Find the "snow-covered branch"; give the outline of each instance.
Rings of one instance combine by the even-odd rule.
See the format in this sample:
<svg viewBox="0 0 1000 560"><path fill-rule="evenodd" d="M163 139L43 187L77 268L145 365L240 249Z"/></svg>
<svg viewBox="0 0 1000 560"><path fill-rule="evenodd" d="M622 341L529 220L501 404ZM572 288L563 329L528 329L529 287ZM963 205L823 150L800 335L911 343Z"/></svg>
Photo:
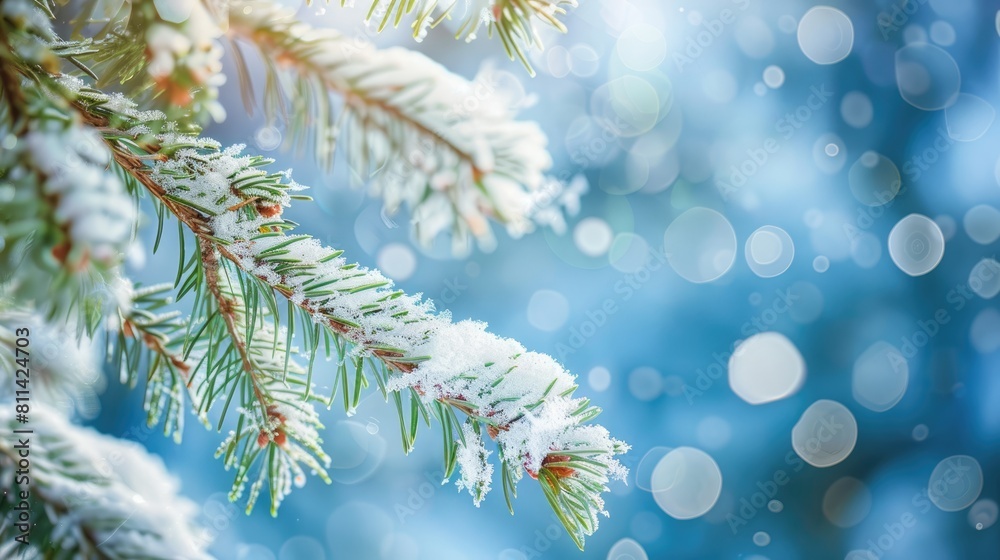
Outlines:
<svg viewBox="0 0 1000 560"><path fill-rule="evenodd" d="M284 99L291 101L288 119L293 138L303 141L309 136L319 162L331 163L336 145L341 145L356 178L370 178L371 192L382 198L388 211L395 212L403 203L411 209L418 239L427 244L442 232L450 231L461 252L470 233L488 248L494 243L488 219L498 220L514 235L524 234L539 223L560 228L562 216L550 210L559 207L564 186L545 175L551 164L546 137L534 122L515 120L518 100L511 99L497 80L497 72L487 65L472 82L456 75L422 54L400 48L380 50L366 42L328 29L314 29L296 20L290 12L268 2L238 1L232 3L228 34L260 49L268 75L264 104L270 118L275 118ZM250 72L244 65L241 74L247 82ZM250 96L253 90L244 82L244 92ZM307 120L306 115L317 115L319 119Z"/></svg>
<svg viewBox="0 0 1000 560"><path fill-rule="evenodd" d="M442 403L467 415L474 430L483 429L497 441L506 491L526 473L538 479L577 543L597 528L597 513L603 512L601 493L609 479L623 479L626 471L614 457L629 447L611 437L603 427L588 424L600 411L585 398L574 398L574 378L548 355L529 352L517 342L488 333L484 324L467 321L453 323L447 313L435 313L432 303L392 289L392 282L380 273L348 262L339 251L323 246L308 235L291 234L295 225L280 216L300 187L282 174L266 174L257 158L242 155L240 147L221 150L213 141L171 133L130 137L115 133L107 136L118 164L141 184L204 243L209 243L242 272L278 293L307 314L311 322L354 347L341 358L376 358L387 370L379 381L389 392L407 389L418 395L423 406ZM479 499L488 487L488 454L473 449L460 454L463 482ZM106 97L92 90L79 89L85 113L97 126L107 126ZM132 129L142 129L132 109L116 116ZM239 282L244 291L237 294L242 301L260 300L260 295L245 292L249 280ZM140 146L154 157L140 159L130 150ZM463 428L457 440L476 447L479 441L468 442ZM315 337L310 351L317 352L320 341Z"/></svg>
<svg viewBox="0 0 1000 560"><path fill-rule="evenodd" d="M211 558L204 551L210 543L208 534L195 525L196 505L178 494L179 482L166 471L161 459L147 453L140 445L100 434L91 429L71 425L59 412L39 403L32 405L30 424L24 425L16 421L12 406L0 407L0 425L8 435L16 429L29 428L34 433L0 439L0 485L9 490L2 498L4 511L11 511L27 495L25 508L36 516L28 546L16 541L17 529L11 517L0 527L0 557L33 559L52 558L55 550L73 558L144 558L168 560ZM17 472L22 450L16 447L30 439L30 476Z"/></svg>
<svg viewBox="0 0 1000 560"><path fill-rule="evenodd" d="M584 537L596 530L609 480L626 474L617 457L629 448L592 421L600 411L585 398L575 397L575 378L550 357L488 332L484 323L453 320L429 301L397 291L381 273L350 262L341 252L295 232L297 224L282 217L293 200L307 199L288 173L267 170L272 161L194 134L191 120L172 121L169 114L140 110L132 99L86 86L79 78L59 72L75 55L100 62L100 68L136 73L170 67L169 84L180 83L191 93L211 91L216 52L191 50L166 33L162 52L149 52L151 41L159 46L156 29L150 26L179 19L163 11L186 3L130 3L126 28L142 34L139 47L118 44L141 36L117 31L100 40L122 57L111 56L97 48L98 41L60 42L30 8L31 19L15 19L7 8L29 6L15 0L6 3L0 29L19 41L15 56L0 56L2 75L18 74L18 83L2 91L9 108L0 119L14 134L19 157L0 161L0 177L25 184L1 210L18 221L17 235L30 242L34 223L48 228L36 252L77 283L45 286L79 309L78 321L92 330L96 318L111 314L112 357L129 385L147 379L146 417L151 423L163 419L166 432L179 436L182 405L186 399L205 425L212 405L222 404L216 427L236 425L216 452L237 474L231 498L239 498L249 483L248 509L268 486L272 513L291 488L304 482L306 470L326 478L320 425L312 403L330 404L340 388L346 410L352 414L372 379L399 412L404 449L412 450L420 419L437 418L443 426L447 478L460 467L459 488L468 489L478 504L493 485L495 454L508 507L524 474L540 481L541 489L571 536L582 549ZM560 194L545 187L544 135L532 124L515 121L509 105L490 97L485 77L472 83L453 76L427 58L403 50L377 51L331 33L308 29L280 11L249 2L230 13L232 34L251 40L298 78L296 119L333 115L331 92L343 97L330 141L347 126L348 158L358 171L375 175L376 190L391 208L408 202L425 241L450 228L457 240L470 233L489 241L488 217L506 223L515 234L530 228L532 219L556 224L551 204ZM145 195L153 198L159 245L165 222L174 217L179 226L180 255L174 286L133 287L125 282L109 303L105 294L93 295L79 278L100 286L118 278L118 264L132 237L138 215L133 204ZM526 19L555 15L557 5L547 0L500 0L482 5L492 11L493 29L508 39L531 28ZM40 432L77 439L77 432L56 417L40 416L51 427ZM54 463L38 478L38 488L58 486L64 464ZM187 319L167 310L175 302L164 293L194 299ZM84 529L74 542L83 547L115 537ZM114 479L100 485L108 505L120 502ZM481 110L465 111L466 97L487 91ZM314 376L327 376L334 395L317 395ZM159 524L183 535L183 523L172 517ZM319 353L334 361L332 367L314 366ZM406 2L403 14L430 3ZM141 544L155 551L156 531ZM292 354L308 356L304 366ZM174 71L190 74L186 83Z"/></svg>
<svg viewBox="0 0 1000 560"><path fill-rule="evenodd" d="M69 416L79 413L85 417L91 417L97 413L99 405L96 397L104 388L106 381L100 370L91 339L70 329L47 323L38 315L17 309L0 310L0 381L3 385L0 389L0 399L5 395L13 399L12 391L16 386L12 377L17 368L18 355L16 351L17 329L28 329L31 334L34 348L31 364L33 398Z"/></svg>
<svg viewBox="0 0 1000 560"><path fill-rule="evenodd" d="M524 51L543 46L536 26L541 23L562 32L566 30L559 18L566 14L566 9L576 7L578 0L421 0L397 2L390 0L372 0L366 18L368 24L376 23L379 32L391 23L395 28L405 19L411 22L414 37L421 41L431 27L435 27L444 20L456 19L458 23L455 37L470 42L485 28L485 33L492 38L494 34L498 36L507 54L512 60L518 58L532 74L533 72ZM341 5L354 4L354 0L341 0Z"/></svg>

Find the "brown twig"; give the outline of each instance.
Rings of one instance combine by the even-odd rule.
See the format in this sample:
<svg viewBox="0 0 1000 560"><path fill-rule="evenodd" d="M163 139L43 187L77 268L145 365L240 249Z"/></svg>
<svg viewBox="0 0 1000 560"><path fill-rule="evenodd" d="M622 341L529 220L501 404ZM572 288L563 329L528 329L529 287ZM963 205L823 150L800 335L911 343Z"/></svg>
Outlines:
<svg viewBox="0 0 1000 560"><path fill-rule="evenodd" d="M234 347L240 356L243 368L248 376L255 396L261 407L261 413L265 416L265 420L269 421L267 396L261 387L257 375L257 369L250 358L247 347L247 341L243 340L237 321L237 305L230 297L223 293L220 287L219 262L214 243L201 236L198 240L206 283L216 302L220 314L223 318Z"/></svg>

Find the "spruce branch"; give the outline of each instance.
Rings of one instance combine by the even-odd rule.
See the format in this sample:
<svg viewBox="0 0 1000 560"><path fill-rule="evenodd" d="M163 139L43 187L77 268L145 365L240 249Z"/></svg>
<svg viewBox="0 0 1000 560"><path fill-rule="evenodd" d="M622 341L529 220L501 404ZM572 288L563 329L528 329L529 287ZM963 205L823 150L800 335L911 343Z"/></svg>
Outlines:
<svg viewBox="0 0 1000 560"><path fill-rule="evenodd" d="M179 484L166 470L162 462L135 443L122 441L71 424L56 411L38 402L32 406L29 428L34 432L22 438L30 439L31 453L30 486L17 465L21 458L16 437L0 439L0 483L8 490L0 498L3 511L11 511L21 498L20 491L27 492L29 509L33 514L30 544L24 546L14 538L20 533L10 520L0 524L0 557L33 559L56 558L108 559L117 558L142 558L163 560L212 558L205 551L210 541L206 533L195 526L196 505L177 493ZM13 406L0 408L0 425L8 433L26 426L16 421Z"/></svg>
<svg viewBox="0 0 1000 560"><path fill-rule="evenodd" d="M201 409L197 393L193 391L191 375L194 365L189 352L185 352L184 336L189 321L181 319L179 311L162 311L174 301L169 294L173 289L171 283L134 288L123 280L122 293L108 322L107 353L108 361L114 364L124 385L134 389L141 376L145 383L144 405L147 415L147 424L153 426L162 423L165 436L173 436L175 442L180 443L187 403L184 398L185 394L191 399L191 406L196 410ZM199 416L203 424L208 424L203 414Z"/></svg>
<svg viewBox="0 0 1000 560"><path fill-rule="evenodd" d="M362 386L362 358L370 357L382 363L370 371L386 394L392 394L400 414L405 449L411 448L420 414L437 401L467 415L467 423L446 451L462 469L461 486L469 489L478 502L488 489L493 470L478 435L482 429L496 440L503 464L504 488L509 500L523 472L539 480L548 499L575 541L582 547L584 536L597 529L597 513L604 512L601 494L609 478L624 478L625 470L613 457L629 448L598 426L586 424L600 412L585 399L571 397L576 388L572 377L550 357L526 351L520 344L488 333L482 324L471 322L452 323L447 314L435 314L431 303L399 293L383 275L346 262L339 251L323 247L309 236L290 234L295 224L281 218L282 209L289 204L298 185L284 182L284 174L268 174L257 167L265 162L202 139L170 133L129 139L122 133L137 126L133 114L120 114L109 120L105 96L80 86L77 106L92 125L105 129L115 120L128 124L116 134L105 135L117 163L195 234L200 243L209 244L240 273L246 274L306 313L305 324L318 324L338 340L341 359L354 358L357 368L356 393ZM411 391L410 414L406 414L398 393ZM266 411L270 419L278 418L263 400L257 412ZM318 336L306 350L318 352ZM290 312L285 327L294 326L295 316ZM135 157L136 148L154 157ZM224 296L222 307L238 301ZM440 416L453 429L451 416ZM245 470L238 470L238 481L245 479ZM229 335L241 333L234 323ZM269 485L283 487L272 478ZM307 396L312 388L301 387Z"/></svg>
<svg viewBox="0 0 1000 560"><path fill-rule="evenodd" d="M578 0L452 0L372 0L365 22L370 25L375 22L380 33L390 23L397 28L405 17L412 20L410 24L415 39L422 40L429 29L454 16L461 17L455 37L470 42L476 38L480 29L485 26L488 37L498 36L508 57L512 60L520 60L530 74L535 75L524 51L534 48L544 48L536 26L541 23L565 34L566 28L559 18L566 14L566 8L576 8ZM353 0L341 0L341 6L353 4ZM465 14L457 14L459 5L464 5Z"/></svg>
<svg viewBox="0 0 1000 560"><path fill-rule="evenodd" d="M0 56L0 73L12 79L4 78L5 98L10 105L5 115L18 118L0 120L0 135L15 141L0 152L0 187L4 191L0 214L4 227L4 242L0 249L0 264L4 270L2 294L39 309L49 321L62 321L80 328L77 334L92 334L100 319L99 301L94 297L99 287L112 279L132 239L137 211L120 178L109 172L110 154L97 132L61 110L56 100L40 91L36 84L53 80L46 69L59 67L51 62L55 57L37 38L48 32L47 20L31 17L18 8L18 1L1 5L0 29L14 50ZM20 56L25 49L30 56Z"/></svg>
<svg viewBox="0 0 1000 560"><path fill-rule="evenodd" d="M85 67L88 74L102 87L110 87L114 81L132 99L142 101L144 105L158 107L174 120L190 123L202 123L210 119L220 123L225 117L225 112L218 100L218 88L226 81L222 69L222 46L217 40L222 35L222 26L209 3L201 0L176 0L168 2L141 0L115 1L92 0L74 4L73 27L69 42L48 37L48 47L62 57L64 51L73 56L70 61L79 64L81 60L91 63L95 72ZM88 36L81 35L101 23L105 24Z"/></svg>
<svg viewBox="0 0 1000 560"><path fill-rule="evenodd" d="M181 251L174 287L178 298L194 297L190 319L177 323L142 306L118 307L118 337L128 339L120 351L126 379L135 380L144 354L152 361L160 398L147 400L148 411L165 406L176 412L180 396L178 381L189 390L196 413L204 422L213 403L224 402L217 428L221 430L231 406L237 407L236 425L216 452L236 474L231 499L239 499L249 483L248 512L267 483L273 513L292 486L304 483L306 469L327 480L324 469L329 460L321 448L320 424L312 403L330 404L336 395L318 396L313 383L313 361L321 351L337 359L332 387L342 389L345 407L352 414L371 378L398 409L404 451L412 449L421 419L437 418L443 425L446 476L460 468L459 488L469 489L477 505L491 488L494 471L486 439L494 440L508 507L524 474L539 481L545 496L578 547L596 529L609 479L624 479L625 470L615 457L629 449L600 426L589 423L601 412L585 398L574 397L575 379L549 356L527 351L521 344L486 332L484 324L468 321L453 323L447 313L437 313L431 302L399 292L383 274L346 261L341 252L322 245L308 235L293 233L297 224L282 217L283 209L303 197L288 173L266 171L271 159L242 155L242 145L223 149L217 142L190 134L159 112L142 112L125 96L106 94L26 57L17 59L17 68L50 102L47 108L57 121L73 124L71 130L99 131L113 171L133 196L150 195L157 213L160 237L166 216L177 218ZM496 191L484 174L475 185L494 195L520 196L504 190L516 181L499 172ZM353 84L392 83L391 73L374 72ZM302 366L291 356L300 338L310 364ZM390 89L383 101L419 94L407 88ZM398 147L383 143L375 152L377 162ZM184 241L192 236L198 246L188 254ZM134 224L135 218L115 215L120 222ZM402 115L386 114L387 127ZM287 305L287 314L281 319L279 300ZM426 71L426 61L409 70ZM503 150L493 150L494 165ZM471 163L481 166L478 151ZM364 143L366 158L374 148Z"/></svg>
<svg viewBox="0 0 1000 560"><path fill-rule="evenodd" d="M371 193L382 198L390 214L404 204L410 208L418 238L427 245L442 231L451 231L458 252L463 250L470 234L488 247L494 243L488 220L504 223L511 234L520 235L540 224L561 227L561 214L550 211L558 207L563 185L545 175L551 164L545 136L535 123L515 120L515 110L498 82L495 71L487 66L473 82L454 75L422 54L399 48L381 50L330 29L315 29L295 19L292 13L269 2L234 1L231 5L228 30L241 78L245 103L252 108L254 95L241 45L246 44L259 51L266 72L263 105L269 121L284 115L291 130L290 139L301 146L309 142L319 163L331 167L336 146L346 144L346 158L356 179L370 179Z"/></svg>
<svg viewBox="0 0 1000 560"><path fill-rule="evenodd" d="M243 338L243 330L239 327L236 312L237 301L222 291L218 258L215 245L201 237L198 241L204 275L204 280L215 301L216 309L224 322L233 346L238 354L240 359L241 365L249 381L254 397L258 402L262 412L267 411L269 404L266 396L262 390L258 372L250 355L247 343Z"/></svg>
<svg viewBox="0 0 1000 560"><path fill-rule="evenodd" d="M3 385L0 389L0 398L14 399L14 389L25 388L30 381L12 379L14 372L30 364L32 398L68 415L79 413L88 417L93 416L99 408L98 393L104 388L104 379L100 374L97 357L91 350L91 339L85 335L78 338L73 325L61 325L47 321L32 310L21 307L8 306L6 302L0 302L0 366L3 372L0 376ZM17 332L20 328L29 330L34 351L29 354L17 346Z"/></svg>

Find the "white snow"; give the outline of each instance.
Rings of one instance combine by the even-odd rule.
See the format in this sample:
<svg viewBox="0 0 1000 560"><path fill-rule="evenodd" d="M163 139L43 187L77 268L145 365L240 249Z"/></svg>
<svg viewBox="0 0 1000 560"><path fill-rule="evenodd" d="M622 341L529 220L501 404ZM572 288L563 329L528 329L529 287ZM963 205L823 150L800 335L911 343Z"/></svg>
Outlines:
<svg viewBox="0 0 1000 560"><path fill-rule="evenodd" d="M97 540L106 555L116 557L137 557L154 550L163 557L202 559L211 558L203 551L211 541L207 531L197 526L195 521L198 509L194 503L178 494L179 482L169 473L159 458L146 452L139 444L110 437L90 429L73 425L52 409L38 402L31 409L31 453L33 494L56 506L38 510L38 515L50 515L53 522L60 523L54 534L55 544L70 550L76 544ZM9 430L23 425L15 423L13 406L0 407L0 422ZM16 439L4 438L0 443L0 453L14 456ZM4 480L9 480L12 472L1 473ZM13 462L0 462L9 467Z"/></svg>
<svg viewBox="0 0 1000 560"><path fill-rule="evenodd" d="M120 262L129 242L137 214L132 197L127 193L120 179L108 169L111 155L98 133L89 127L68 126L52 121L43 121L40 127L26 134L25 142L32 167L40 173L39 179L46 194L54 200L54 218L67 231L72 248L83 247L91 257L107 265L113 265Z"/></svg>
<svg viewBox="0 0 1000 560"><path fill-rule="evenodd" d="M515 236L532 230L536 225L559 224L552 211L560 215L557 192L538 196L539 191L561 183L545 176L552 163L545 134L534 122L515 120L517 111L525 105L522 94L503 82L510 74L502 75L488 63L472 81L452 73L423 54L404 48L377 49L366 42L343 36L331 29L314 29L297 24L293 26L302 44L322 44L295 55L307 57L306 63L328 87L344 95L347 118L343 119L340 142L360 177L368 179L371 193L382 198L390 214L405 205L411 209L420 242L429 245L438 235L453 230L458 238L473 236L486 250L494 244L489 218L501 222ZM232 14L232 24L237 33L247 35L258 29L274 29L291 34L292 13L279 7L253 3L253 9ZM493 1L479 0L465 9L482 15L474 20L480 23L490 21ZM460 239L455 248L467 245Z"/></svg>

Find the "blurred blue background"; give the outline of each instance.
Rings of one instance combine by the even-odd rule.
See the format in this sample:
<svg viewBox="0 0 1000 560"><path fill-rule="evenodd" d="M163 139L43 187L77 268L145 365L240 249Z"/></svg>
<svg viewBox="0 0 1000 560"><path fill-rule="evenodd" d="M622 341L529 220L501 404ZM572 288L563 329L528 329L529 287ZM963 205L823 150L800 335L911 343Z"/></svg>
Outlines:
<svg viewBox="0 0 1000 560"><path fill-rule="evenodd" d="M224 499L232 478L211 455L221 437L189 421L182 447L142 427L141 395L112 384L95 425L104 432L141 440L182 479L184 493L203 506L201 521L217 535L211 552L226 559L416 559L641 558L638 547L650 558L837 559L1000 558L996 502L1000 489L1000 311L969 272L1000 249L1000 170L993 108L999 105L997 4L972 0L838 1L815 13L811 2L754 0L664 1L586 0L566 17L569 34L543 33L549 50L533 57L537 78L505 59L496 40L457 44L442 30L416 46L405 33L366 34L360 9L287 2L305 21L420 49L454 71L472 77L486 59L502 71L500 84L548 134L556 176L584 176L591 186L563 236L543 230L514 241L501 232L497 250L453 259L445 247L426 250L412 243L406 215L385 216L378 201L350 189L342 163L330 175L277 144L284 129L243 115L233 71L222 93L230 118L206 132L224 143L244 143L294 169L297 181L312 186L316 204L298 204L287 214L306 230L368 266L379 266L407 292L422 292L456 317L486 320L493 331L555 356L580 377L581 391L605 409L600 420L614 435L631 443L629 484L613 483L606 502L610 515L580 553L555 520L535 483L525 479L511 518L497 489L478 510L451 484L440 486L440 434L424 429L414 454L402 456L394 410L373 392L352 419L336 408L324 412L326 450L333 456L332 486L313 478L286 499L276 520L261 506L248 517ZM760 330L783 333L805 358L805 383L791 397L751 406L735 394L722 374L735 343ZM721 495L705 516L679 521L661 509L650 490L652 468L669 448L694 447L710 455L722 475ZM837 400L857 418L857 444L847 458L826 469L805 464L793 453L791 431L803 412L817 399ZM904 353L909 382L899 403L882 413L861 406L852 389L852 372L860 355L880 340ZM945 512L924 500L935 465L953 455L971 456L982 468L983 488L959 511ZM934 220L928 235L890 255L889 232L911 212ZM165 247L132 275L147 282L171 277L175 247ZM745 245L758 228L769 225L788 233L787 243L748 252ZM912 277L902 270L933 253L943 242L943 258L929 273ZM672 265L660 265L667 227L695 206L719 212L695 211L666 237ZM882 187L897 195L883 205L870 197Z"/></svg>

